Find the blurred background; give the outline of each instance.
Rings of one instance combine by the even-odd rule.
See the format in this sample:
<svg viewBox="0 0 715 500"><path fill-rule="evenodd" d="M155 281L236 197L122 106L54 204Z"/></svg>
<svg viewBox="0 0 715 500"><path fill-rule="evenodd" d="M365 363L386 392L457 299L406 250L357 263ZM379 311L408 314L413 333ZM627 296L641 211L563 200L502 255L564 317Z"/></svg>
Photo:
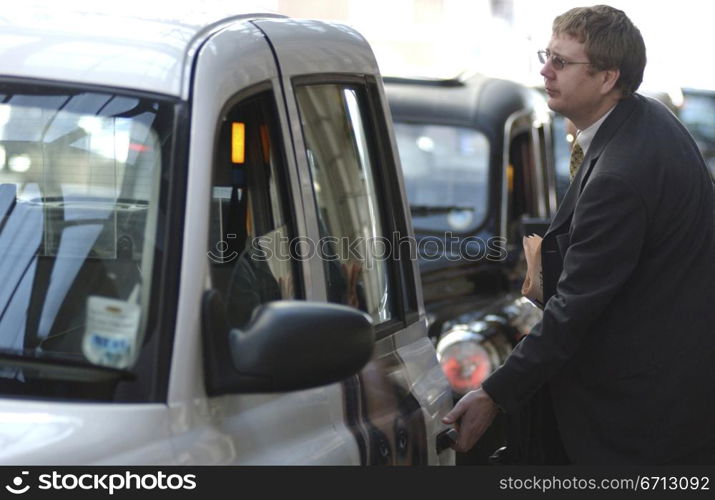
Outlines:
<svg viewBox="0 0 715 500"><path fill-rule="evenodd" d="M253 0L246 2L239 0L195 0L188 6L178 7L175 0L125 0L115 3L92 0L64 0L63 6L74 4L89 8L111 9L133 15L170 15L174 9L217 9L226 11L247 6L258 11L269 11L299 17L338 21L352 26L362 33L373 46L383 73L387 75L453 77L459 73L475 71L525 81L540 80L535 52L549 42L552 18L572 7L599 3L574 0L544 0L540 2L529 0ZM706 0L680 0L676 2L654 2L647 0L612 0L606 3L624 10L642 32L648 51L645 85L662 89L671 86L715 89L715 70L706 49L711 47L711 26L715 11L714 5Z"/></svg>
<svg viewBox="0 0 715 500"><path fill-rule="evenodd" d="M540 81L539 64L534 53L549 42L553 18L572 7L599 3L568 0L547 0L539 2L527 0L357 0L275 0L263 4L279 12L298 17L315 17L338 20L351 25L363 33L374 48L384 74L391 74L451 77L463 71L477 71L513 79ZM715 86L715 66L703 59L705 48L711 46L709 33L715 9L712 3L702 0L685 0L663 3L644 0L614 0L606 3L625 11L642 32L649 53L644 84L650 87L665 88L672 85L708 88Z"/></svg>

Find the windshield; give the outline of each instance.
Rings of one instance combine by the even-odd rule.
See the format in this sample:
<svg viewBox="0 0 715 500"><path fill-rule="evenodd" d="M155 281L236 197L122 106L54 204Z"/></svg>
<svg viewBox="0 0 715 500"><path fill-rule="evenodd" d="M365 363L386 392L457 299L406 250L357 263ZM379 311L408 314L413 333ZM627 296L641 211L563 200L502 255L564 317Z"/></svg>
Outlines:
<svg viewBox="0 0 715 500"><path fill-rule="evenodd" d="M64 379L71 378L91 379L93 375L106 380L107 369L131 370L142 346L148 314L157 222L163 146L170 134L172 106L150 100L114 94L0 83L0 277L0 391L5 392L10 382L23 384L39 377Z"/></svg>
<svg viewBox="0 0 715 500"><path fill-rule="evenodd" d="M409 203L413 208L413 223L416 231L465 233L474 231L480 226L486 216L488 199L488 169L490 149L486 136L477 130L452 126L405 123L395 123L396 136Z"/></svg>
<svg viewBox="0 0 715 500"><path fill-rule="evenodd" d="M680 111L680 117L683 122L703 149L715 149L715 93L708 95L701 95L689 93L685 93L685 97L683 105Z"/></svg>

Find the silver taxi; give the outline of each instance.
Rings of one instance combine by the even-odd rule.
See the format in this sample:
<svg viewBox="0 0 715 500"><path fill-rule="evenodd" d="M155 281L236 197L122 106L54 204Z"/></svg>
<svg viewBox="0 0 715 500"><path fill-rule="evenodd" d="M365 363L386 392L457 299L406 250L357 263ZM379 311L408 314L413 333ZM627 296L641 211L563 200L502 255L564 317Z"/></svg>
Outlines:
<svg viewBox="0 0 715 500"><path fill-rule="evenodd" d="M382 83L372 51L361 35L347 26L267 14L178 16L173 20L64 11L60 5L33 12L20 9L4 13L0 33L0 341L0 464L453 464L440 419L451 407L451 392L428 338L417 264L410 254L413 233Z"/></svg>

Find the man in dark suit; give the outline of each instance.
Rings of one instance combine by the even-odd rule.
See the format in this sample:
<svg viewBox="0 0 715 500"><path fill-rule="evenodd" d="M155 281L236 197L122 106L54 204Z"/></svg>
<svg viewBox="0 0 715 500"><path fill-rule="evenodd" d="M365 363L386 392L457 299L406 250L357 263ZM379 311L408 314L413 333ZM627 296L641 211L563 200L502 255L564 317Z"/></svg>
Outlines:
<svg viewBox="0 0 715 500"><path fill-rule="evenodd" d="M548 49L540 53L550 108L572 120L580 132L577 139L584 158L541 246L545 306L543 320L525 337L502 367L492 374L479 390L467 394L443 421L455 425L461 435L454 448L464 452L476 442L500 409L510 414L518 413L539 391L548 391L568 464L609 464L715 463L715 198L713 184L696 145L679 121L661 103L635 94L645 67L645 48L640 33L623 12L607 6L573 9L555 19Z"/></svg>

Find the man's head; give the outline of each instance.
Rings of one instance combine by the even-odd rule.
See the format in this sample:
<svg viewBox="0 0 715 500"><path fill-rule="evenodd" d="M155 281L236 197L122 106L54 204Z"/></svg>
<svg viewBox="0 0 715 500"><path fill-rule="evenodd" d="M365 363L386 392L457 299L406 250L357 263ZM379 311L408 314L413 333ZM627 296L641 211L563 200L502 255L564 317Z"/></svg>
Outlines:
<svg viewBox="0 0 715 500"><path fill-rule="evenodd" d="M623 11L604 5L599 5L592 7L574 8L559 16L554 20L552 30L554 35L567 35L584 44L585 53L591 64L591 71L598 70L618 69L620 73L616 86L624 97L633 94L641 83L646 62L646 50L640 31L636 28Z"/></svg>
<svg viewBox="0 0 715 500"><path fill-rule="evenodd" d="M589 125L612 106L620 98L631 95L641 83L646 60L644 43L639 31L622 11L603 5L592 7L574 8L554 19L552 38L548 49L550 57L541 71L549 97L549 105L555 110L572 119L580 129ZM560 69L558 61L554 61L554 56L567 63Z"/></svg>

